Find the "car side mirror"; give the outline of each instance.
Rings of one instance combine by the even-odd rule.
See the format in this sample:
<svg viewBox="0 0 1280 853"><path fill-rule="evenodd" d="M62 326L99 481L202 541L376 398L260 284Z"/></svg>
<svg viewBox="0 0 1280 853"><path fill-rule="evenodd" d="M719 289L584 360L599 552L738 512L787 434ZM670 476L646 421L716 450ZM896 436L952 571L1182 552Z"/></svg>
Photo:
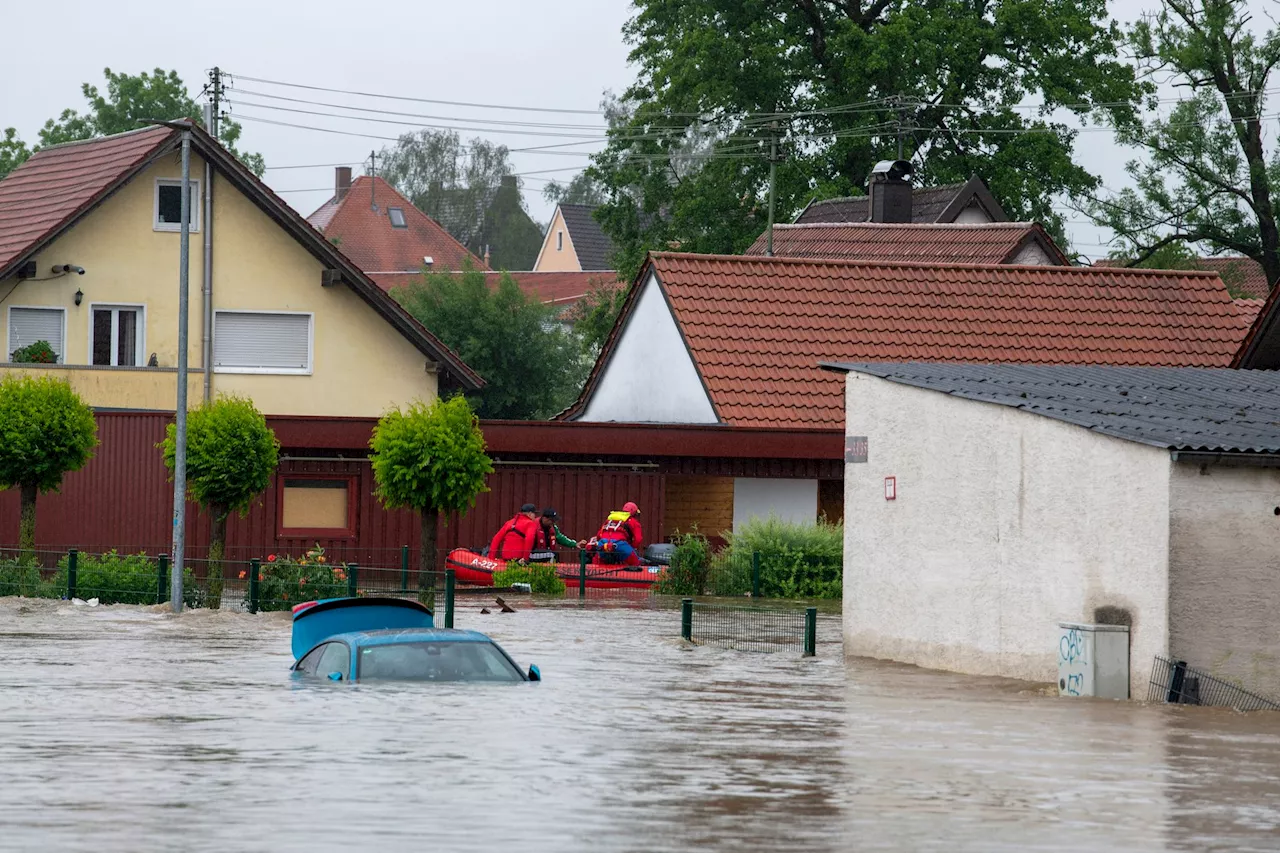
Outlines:
<svg viewBox="0 0 1280 853"><path fill-rule="evenodd" d="M327 677L331 681L339 682L343 680L343 677L341 673L337 671L329 673Z"/></svg>
<svg viewBox="0 0 1280 853"><path fill-rule="evenodd" d="M536 665L530 665L528 673L528 677L530 681L542 681L539 667Z"/></svg>

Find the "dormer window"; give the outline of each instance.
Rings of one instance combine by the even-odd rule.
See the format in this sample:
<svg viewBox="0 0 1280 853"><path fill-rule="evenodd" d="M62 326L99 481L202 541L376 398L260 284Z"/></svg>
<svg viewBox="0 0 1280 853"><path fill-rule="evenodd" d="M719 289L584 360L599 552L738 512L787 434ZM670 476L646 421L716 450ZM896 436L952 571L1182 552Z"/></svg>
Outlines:
<svg viewBox="0 0 1280 853"><path fill-rule="evenodd" d="M155 189L154 222L153 227L155 231L181 231L181 200L182 182L178 179L161 179L156 180ZM200 221L199 182L192 180L190 184L190 231L195 232L199 231Z"/></svg>
<svg viewBox="0 0 1280 853"><path fill-rule="evenodd" d="M391 223L394 228L407 228L407 225L403 209L398 207L390 207L388 211Z"/></svg>

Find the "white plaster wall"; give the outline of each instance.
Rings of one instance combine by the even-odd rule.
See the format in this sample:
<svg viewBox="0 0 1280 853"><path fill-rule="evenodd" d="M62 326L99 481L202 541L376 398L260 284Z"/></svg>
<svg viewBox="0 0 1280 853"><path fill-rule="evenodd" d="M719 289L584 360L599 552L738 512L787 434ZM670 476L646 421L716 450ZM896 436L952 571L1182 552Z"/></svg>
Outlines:
<svg viewBox="0 0 1280 853"><path fill-rule="evenodd" d="M960 211L954 222L958 224L963 224L986 223L993 221L991 217L987 214L985 210L975 203L972 203Z"/></svg>
<svg viewBox="0 0 1280 853"><path fill-rule="evenodd" d="M745 522L755 518L766 518L772 514L787 522L812 524L817 520L818 500L818 480L800 479L736 478L734 482L733 528L736 533Z"/></svg>
<svg viewBox="0 0 1280 853"><path fill-rule="evenodd" d="M1280 539L1280 470L1260 468L1241 468L1174 462L1171 475L1170 594L1170 654L1192 665L1271 697L1280 697L1280 551L1276 546Z"/></svg>
<svg viewBox="0 0 1280 853"><path fill-rule="evenodd" d="M1033 241L1024 246L1009 263L1019 265L1050 265L1055 262L1040 245Z"/></svg>
<svg viewBox="0 0 1280 853"><path fill-rule="evenodd" d="M1095 608L1107 605L1127 608L1133 617L1131 695L1145 695L1152 657L1166 648L1169 455L1164 451L1099 435L1081 428L1011 408L966 400L851 372L847 381L847 434L868 436L868 463L846 464L844 603L845 653L897 660L934 668L1056 682L1058 621L1092 622ZM884 477L897 477L897 500L884 500Z"/></svg>
<svg viewBox="0 0 1280 853"><path fill-rule="evenodd" d="M717 418L655 276L651 276L646 282L625 328L580 420L598 422L717 423Z"/></svg>

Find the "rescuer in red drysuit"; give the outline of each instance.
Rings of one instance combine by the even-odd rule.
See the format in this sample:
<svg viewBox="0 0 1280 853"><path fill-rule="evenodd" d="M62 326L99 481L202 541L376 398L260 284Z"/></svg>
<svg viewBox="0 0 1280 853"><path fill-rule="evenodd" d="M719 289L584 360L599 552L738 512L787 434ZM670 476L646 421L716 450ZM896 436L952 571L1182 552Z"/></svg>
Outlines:
<svg viewBox="0 0 1280 853"><path fill-rule="evenodd" d="M515 560L526 561L534 548L538 532L537 509L533 504L525 503L514 517L503 525L497 532L490 543L488 556L492 559L503 561Z"/></svg>
<svg viewBox="0 0 1280 853"><path fill-rule="evenodd" d="M641 564L640 555L642 551L642 532L639 520L640 510L634 502L627 502L621 511L611 513L596 535L596 539L600 549L606 554L611 552L616 555L615 559L605 561L635 566Z"/></svg>

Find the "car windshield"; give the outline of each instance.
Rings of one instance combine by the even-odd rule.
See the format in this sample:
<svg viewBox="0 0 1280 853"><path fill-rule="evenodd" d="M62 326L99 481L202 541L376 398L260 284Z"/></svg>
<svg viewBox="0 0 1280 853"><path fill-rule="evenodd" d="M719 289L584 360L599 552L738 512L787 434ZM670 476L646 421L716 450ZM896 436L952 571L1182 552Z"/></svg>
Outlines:
<svg viewBox="0 0 1280 853"><path fill-rule="evenodd" d="M459 682L522 682L523 677L502 652L487 642L430 641L367 646L360 649L358 679L366 679Z"/></svg>

